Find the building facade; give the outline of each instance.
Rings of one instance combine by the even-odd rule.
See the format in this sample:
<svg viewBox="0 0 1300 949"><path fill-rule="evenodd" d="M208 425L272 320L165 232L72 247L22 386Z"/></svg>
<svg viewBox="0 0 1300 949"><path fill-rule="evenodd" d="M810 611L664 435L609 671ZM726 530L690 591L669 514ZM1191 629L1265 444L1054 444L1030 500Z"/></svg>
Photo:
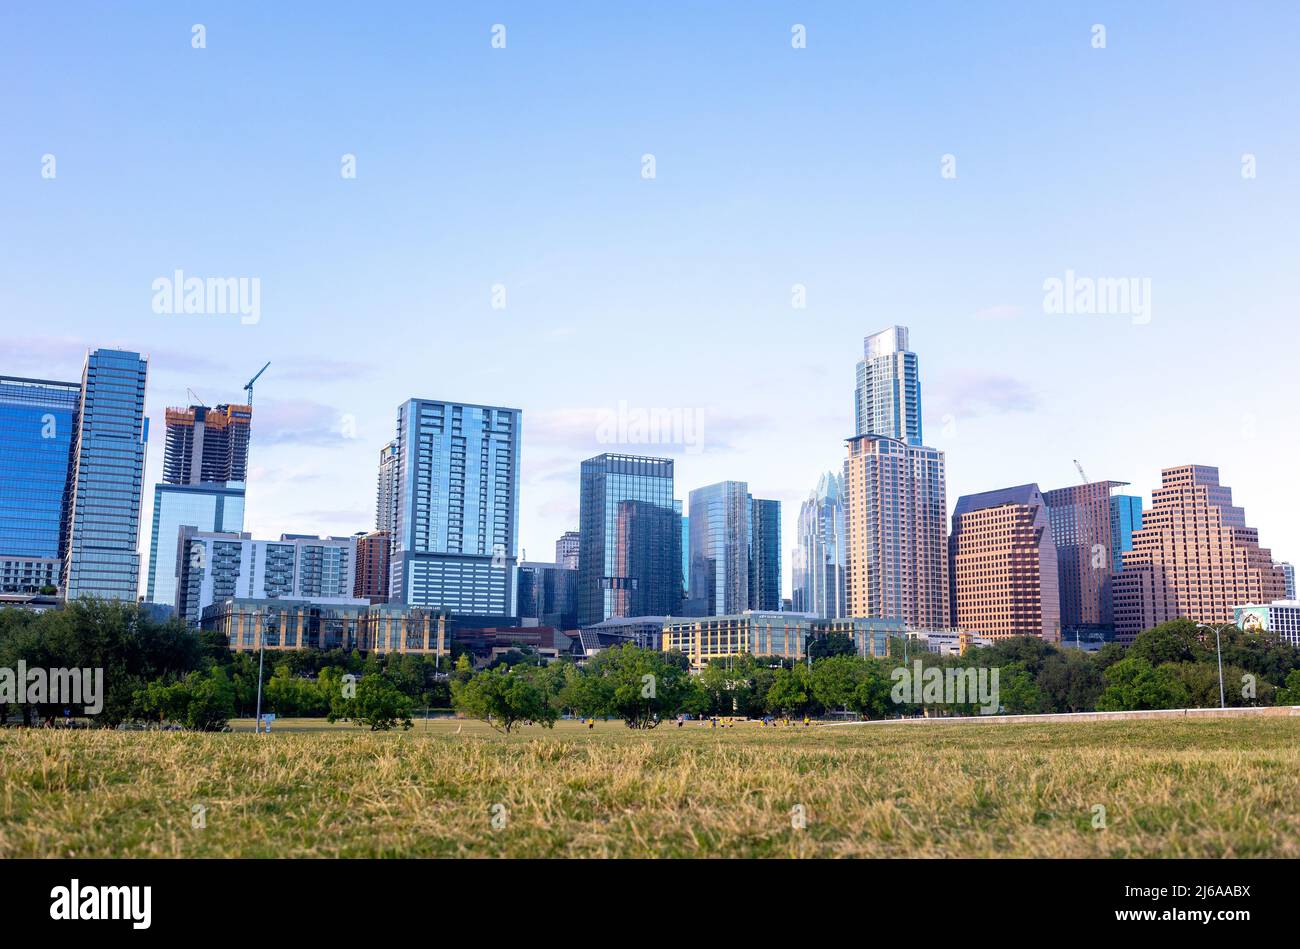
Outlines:
<svg viewBox="0 0 1300 949"><path fill-rule="evenodd" d="M1115 492L1127 482L1099 481L1042 492L1048 507L1052 535L1057 551L1061 620L1066 639L1082 634L1097 634L1113 639L1114 628L1112 576L1122 568L1123 553L1131 548L1133 531L1141 528L1142 518L1141 498Z"/></svg>
<svg viewBox="0 0 1300 949"><path fill-rule="evenodd" d="M80 396L80 385L73 383L0 376L0 594L34 594L61 586L66 524L65 516L71 459L73 422Z"/></svg>
<svg viewBox="0 0 1300 949"><path fill-rule="evenodd" d="M952 626L993 639L1034 635L1054 644L1062 639L1057 556L1045 500L1037 485L1029 484L961 497L956 504L949 542L953 613Z"/></svg>
<svg viewBox="0 0 1300 949"><path fill-rule="evenodd" d="M677 614L681 606L680 561L680 513L674 501L674 469L672 459L606 453L582 462L580 474L580 502L578 604L578 624L585 626L618 616Z"/></svg>
<svg viewBox="0 0 1300 949"><path fill-rule="evenodd" d="M837 633L847 635L861 656L883 657L888 655L890 638L904 636L904 625L897 621L842 618L826 619L789 612L747 611L741 614L667 620L662 631L662 647L664 651L678 651L686 655L693 670L699 671L715 660L723 660L741 655L768 656L797 661L806 660L810 641Z"/></svg>
<svg viewBox="0 0 1300 949"><path fill-rule="evenodd" d="M567 569L577 570L579 566L580 535L578 531L567 531L556 541L555 558L558 565Z"/></svg>
<svg viewBox="0 0 1300 949"><path fill-rule="evenodd" d="M387 531L377 531L356 535L354 539L354 555L355 563L353 597L366 599L373 603L384 603L388 598L390 536Z"/></svg>
<svg viewBox="0 0 1300 949"><path fill-rule="evenodd" d="M900 620L909 628L944 629L951 623L946 500L945 458L942 451L876 435L864 435L849 439L845 481L845 501L847 546L846 599L850 616Z"/></svg>
<svg viewBox="0 0 1300 949"><path fill-rule="evenodd" d="M222 634L233 651L257 651L261 639L266 650L281 651L304 649L359 651L367 653L448 656L450 651L446 614L438 611L381 604L327 604L314 601L274 598L224 598L204 608L201 628Z"/></svg>
<svg viewBox="0 0 1300 949"><path fill-rule="evenodd" d="M1267 604L1235 606L1233 610L1233 623L1246 632L1271 633L1282 641L1287 642L1300 649L1300 603L1292 597Z"/></svg>
<svg viewBox="0 0 1300 949"><path fill-rule="evenodd" d="M245 491L242 483L219 484L161 483L155 485L151 537L145 599L152 603L175 606L179 569L178 558L182 539L181 528L186 526L203 533L241 533L244 529Z"/></svg>
<svg viewBox="0 0 1300 949"><path fill-rule="evenodd" d="M399 408L396 464L400 469L388 594L394 602L470 615L509 615L515 612L514 574L517 562L518 490L521 412L517 409L412 398Z"/></svg>
<svg viewBox="0 0 1300 949"><path fill-rule="evenodd" d="M1186 465L1163 470L1161 487L1153 491L1151 507L1143 514L1142 527L1133 533L1133 549L1124 554L1122 571L1114 577L1116 640L1128 643L1141 631L1181 616L1205 623L1224 623L1233 621L1233 608L1238 604L1269 603L1285 598L1285 574L1273 564L1269 550L1260 547L1257 530L1246 525L1244 510L1232 504L1231 489L1220 484L1217 467Z"/></svg>
<svg viewBox="0 0 1300 949"><path fill-rule="evenodd" d="M89 353L83 371L81 393L73 424L63 569L66 599L94 596L106 599L137 601L139 582L139 544L143 480L148 428L144 407L148 362L136 352L101 349Z"/></svg>
<svg viewBox="0 0 1300 949"><path fill-rule="evenodd" d="M1285 600L1296 600L1296 591L1295 570L1293 565L1288 562L1281 562L1276 565L1282 570L1284 580Z"/></svg>
<svg viewBox="0 0 1300 949"><path fill-rule="evenodd" d="M906 327L894 326L864 338L864 357L857 365L857 381L855 393L855 407L856 435L877 435L900 440L911 446L923 445L918 356L909 350L909 333Z"/></svg>
<svg viewBox="0 0 1300 949"><path fill-rule="evenodd" d="M248 456L252 410L248 405L221 404L215 407L193 406L186 408L168 408L165 415L166 431L163 481L168 484L245 483L247 478Z"/></svg>
<svg viewBox="0 0 1300 949"><path fill-rule="evenodd" d="M533 624L566 630L577 629L578 571L556 563L525 561L520 563L518 573L518 612L524 625Z"/></svg>
<svg viewBox="0 0 1300 949"><path fill-rule="evenodd" d="M780 611L782 605L781 548L781 506L779 501L751 498L749 498L750 514L749 586L748 609L764 611Z"/></svg>
<svg viewBox="0 0 1300 949"><path fill-rule="evenodd" d="M689 599L702 615L730 615L742 613L749 608L750 586L751 506L747 483L737 481L725 481L692 490L689 494L690 541L691 557Z"/></svg>
<svg viewBox="0 0 1300 949"><path fill-rule="evenodd" d="M245 534L199 532L189 527L180 527L181 543L176 598L177 615L193 626L198 626L206 607L225 599L283 599L308 601L331 605L369 605L368 601L353 596L356 579L352 537L318 537L284 534L278 541L254 539Z"/></svg>
<svg viewBox="0 0 1300 949"><path fill-rule="evenodd" d="M793 553L792 596L792 610L828 618L849 616L845 588L847 552L843 473L827 472L820 477L817 487L801 505L797 530L797 546Z"/></svg>

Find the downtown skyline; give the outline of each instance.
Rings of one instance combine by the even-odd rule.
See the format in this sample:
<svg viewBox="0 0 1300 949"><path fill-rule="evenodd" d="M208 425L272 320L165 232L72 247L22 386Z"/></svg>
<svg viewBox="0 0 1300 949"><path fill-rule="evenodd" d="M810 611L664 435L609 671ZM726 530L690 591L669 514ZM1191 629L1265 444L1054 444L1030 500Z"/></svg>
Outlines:
<svg viewBox="0 0 1300 949"><path fill-rule="evenodd" d="M147 14L128 31L105 13L27 23L1 41L0 74L22 93L0 106L12 142L0 159L0 193L20 236L0 264L0 305L13 316L0 350L4 373L76 381L87 348L114 346L149 354L150 444L142 525L151 523L152 485L161 481L163 414L192 388L210 404L240 401L240 386L268 359L273 367L259 383L245 528L258 538L305 530L344 535L373 527L374 456L394 435L395 406L411 396L521 407L519 555L548 560L556 538L577 526L579 462L606 450L674 458L678 493L727 479L747 480L755 496L781 500L785 596L799 505L825 470L838 470L853 429L853 370L863 336L902 323L923 360L925 441L946 454L948 514L960 496L1034 481L1046 491L1076 484L1075 457L1093 478L1123 480L1148 503L1164 466L1214 464L1279 560L1300 554L1300 516L1288 494L1298 384L1287 357L1296 244L1277 208L1295 205L1297 134L1282 122L1286 30L1208 15L1188 17L1176 44L1153 27L1157 13L1102 3L1084 14L1029 9L1021 18L944 8L953 28L934 37L922 12L774 11L732 22L723 8L640 31L590 8L546 21L522 7L431 22L416 10L367 37L386 65L359 55L347 31L243 6L207 18L208 48L192 50L184 18ZM261 279L261 320L153 313L151 282L178 269L199 276ZM1044 312L1044 282L1069 274L1151 279L1151 319ZM625 406L702 418L697 446L599 441L601 419ZM219 118L191 141L158 117L188 115L196 105ZM293 97L302 111L282 128L269 88ZM421 94L455 72L464 102ZM490 50L487 31L499 19L511 28L508 49ZM121 101L112 129L94 114L109 95ZM317 94L345 47L346 79ZM808 23L808 49L789 48L791 22ZM107 56L138 65L109 76L92 70ZM1089 48L1088 27L1107 23L1108 48ZM291 48L300 76L267 65ZM1241 154L1258 155L1258 178L1242 179ZM343 154L356 154L357 179L339 177ZM40 178L43 154L58 156L57 178ZM644 153L656 155L657 178L640 177ZM957 178L940 177L943 155L956 155ZM41 57L62 63L58 76L31 67ZM792 285L806 287L806 309L791 306ZM491 308L496 284L506 288L506 309Z"/></svg>

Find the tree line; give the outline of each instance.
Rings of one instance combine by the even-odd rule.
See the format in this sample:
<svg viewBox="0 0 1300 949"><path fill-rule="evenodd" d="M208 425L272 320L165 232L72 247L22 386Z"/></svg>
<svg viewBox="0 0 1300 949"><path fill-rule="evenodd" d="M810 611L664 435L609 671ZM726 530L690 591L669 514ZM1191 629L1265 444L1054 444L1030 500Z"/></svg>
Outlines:
<svg viewBox="0 0 1300 949"><path fill-rule="evenodd" d="M527 722L551 726L561 715L620 719L632 728L647 729L681 716L851 715L874 719L925 714L978 714L978 701L943 704L918 695L899 702L894 672L919 661L924 670L999 669L999 711L1015 714L1218 706L1219 680L1214 638L1188 620L1174 620L1140 634L1130 647L1112 643L1093 653L1059 648L1032 636L1003 640L960 656L940 656L900 639L891 641L888 658L859 658L847 636L835 635L811 643L809 661L743 655L717 660L693 676L686 656L624 645L603 651L581 666L567 659L547 664L527 648L512 649L481 670L463 652L439 663L434 657L309 650L267 653L261 676L263 709L283 717L318 716L356 721L374 728L407 727L418 708L454 709L508 731ZM0 608L0 668L103 668L103 708L91 724L108 728L130 721L214 731L254 712L259 678L256 652L232 652L220 634L191 631L178 621L157 622L136 605L82 600L43 613ZM1228 628L1222 635L1223 678L1227 705L1300 704L1300 651L1273 635ZM58 703L0 703L0 722L52 723L66 716Z"/></svg>

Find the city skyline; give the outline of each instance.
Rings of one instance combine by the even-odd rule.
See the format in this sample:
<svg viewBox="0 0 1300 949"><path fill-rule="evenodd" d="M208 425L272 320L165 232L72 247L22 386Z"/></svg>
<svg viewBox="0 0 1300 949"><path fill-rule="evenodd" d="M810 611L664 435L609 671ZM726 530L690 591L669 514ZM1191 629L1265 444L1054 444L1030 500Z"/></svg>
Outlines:
<svg viewBox="0 0 1300 949"><path fill-rule="evenodd" d="M244 6L210 15L206 49L190 47L188 22L143 13L129 27L105 11L43 19L15 10L16 29L0 38L0 76L21 93L0 104L12 146L0 158L0 192L22 237L0 261L0 303L22 319L0 350L5 375L76 381L87 348L117 347L151 356L146 405L151 429L141 524L152 524L152 486L162 480L164 411L194 390L212 404L241 402L241 386L262 363L245 529L262 538L300 530L347 535L373 525L374 454L393 438L393 407L413 395L522 408L519 553L537 559L577 523L579 461L604 451L674 458L679 498L698 486L745 477L756 496L783 501L782 536L796 537L798 508L824 471L838 469L853 426L854 367L864 336L901 323L923 361L925 441L946 455L948 515L959 496L1032 481L1048 491L1076 484L1075 457L1092 476L1123 480L1148 504L1164 467L1217 465L1279 561L1300 557L1300 518L1285 484L1299 385L1286 353L1297 241L1276 209L1294 205L1300 186L1285 170L1300 149L1278 74L1290 69L1285 10L1270 22L1189 15L1171 43L1159 3L1138 11L1103 2L1084 14L1030 9L1011 15L946 6L951 28L936 36L923 11L808 11L808 48L791 49L786 12L693 11L684 24L591 8L547 17L521 6L432 18L421 10L366 31L361 56L356 31ZM260 279L261 318L155 313L151 283L175 273ZM1151 279L1146 316L1046 312L1044 283L1076 276ZM677 411L677 443L617 441L621 411ZM293 49L302 113L290 123L261 90L285 79L272 64ZM202 141L178 140L157 117L189 114L196 102L240 121L208 123ZM741 378L712 371L741 331L755 372ZM508 48L491 50L488 29L499 19L511 28ZM627 356L609 342L651 324ZM1108 25L1106 49L1089 45L1092 23ZM340 157L355 155L356 179L340 177ZM41 178L43 155L57 158L57 178ZM454 81L458 101L425 95ZM1258 158L1258 177L1243 178L1243 155ZM644 154L656 156L656 178L641 177ZM793 286L806 288L806 307L792 306ZM955 179L942 176L945 155L955 156ZM784 594L793 576L785 543Z"/></svg>

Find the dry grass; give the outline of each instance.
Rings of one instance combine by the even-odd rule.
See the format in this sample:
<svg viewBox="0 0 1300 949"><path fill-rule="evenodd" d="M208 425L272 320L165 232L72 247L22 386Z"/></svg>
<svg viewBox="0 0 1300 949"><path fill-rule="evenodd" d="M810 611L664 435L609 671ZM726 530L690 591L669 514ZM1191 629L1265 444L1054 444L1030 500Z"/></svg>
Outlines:
<svg viewBox="0 0 1300 949"><path fill-rule="evenodd" d="M1300 856L1300 719L1230 719L973 726L710 730L698 725L637 734L612 721L591 732L569 723L503 737L476 723L442 722L410 733L370 734L348 727L278 725L273 735L30 731L0 731L0 857L325 856L926 856ZM192 806L206 807L206 827L191 827ZM1093 829L1093 806L1106 807L1106 829ZM807 828L792 827L793 806L805 808ZM505 827L493 829L492 807L504 804Z"/></svg>

